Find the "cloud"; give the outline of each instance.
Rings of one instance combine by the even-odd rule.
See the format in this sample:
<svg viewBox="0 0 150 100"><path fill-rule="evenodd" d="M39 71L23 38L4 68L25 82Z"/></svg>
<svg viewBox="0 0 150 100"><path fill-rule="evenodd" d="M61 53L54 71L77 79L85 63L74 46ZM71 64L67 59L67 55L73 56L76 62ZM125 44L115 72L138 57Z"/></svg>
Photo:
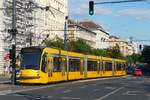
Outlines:
<svg viewBox="0 0 150 100"><path fill-rule="evenodd" d="M137 19L150 19L150 9L146 9L145 7L145 9L141 8L136 8L138 9L127 9L119 11L118 10L117 16L126 16L133 17Z"/></svg>

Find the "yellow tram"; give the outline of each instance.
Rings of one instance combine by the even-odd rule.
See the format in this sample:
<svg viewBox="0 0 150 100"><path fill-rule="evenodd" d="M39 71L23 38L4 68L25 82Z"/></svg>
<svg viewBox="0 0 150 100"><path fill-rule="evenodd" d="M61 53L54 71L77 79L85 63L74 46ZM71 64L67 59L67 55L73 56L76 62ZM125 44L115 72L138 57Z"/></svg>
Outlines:
<svg viewBox="0 0 150 100"><path fill-rule="evenodd" d="M126 74L126 69L125 71L126 62L125 60L109 58L100 56L86 55L80 53L70 52L67 51L44 47L29 47L27 48L23 48L21 51L21 68L19 72L19 76L18 81L21 83L39 83L44 84L54 82L83 79L90 78L106 77L119 76L127 75Z"/></svg>

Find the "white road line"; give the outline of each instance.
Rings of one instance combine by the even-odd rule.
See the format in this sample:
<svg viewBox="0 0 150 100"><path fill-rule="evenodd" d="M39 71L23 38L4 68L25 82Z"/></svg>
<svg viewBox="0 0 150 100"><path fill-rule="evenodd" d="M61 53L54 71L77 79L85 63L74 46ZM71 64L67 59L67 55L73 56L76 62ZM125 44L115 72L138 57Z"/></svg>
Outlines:
<svg viewBox="0 0 150 100"><path fill-rule="evenodd" d="M124 88L125 87L121 87L117 89L101 97L95 100L102 100L109 96L114 94Z"/></svg>
<svg viewBox="0 0 150 100"><path fill-rule="evenodd" d="M99 91L99 89L94 89L93 92L95 92Z"/></svg>
<svg viewBox="0 0 150 100"><path fill-rule="evenodd" d="M79 87L83 89L87 87L85 86L81 86L83 87Z"/></svg>
<svg viewBox="0 0 150 100"><path fill-rule="evenodd" d="M65 90L67 91L63 91L63 93L68 93L72 91L70 90Z"/></svg>
<svg viewBox="0 0 150 100"><path fill-rule="evenodd" d="M123 95L129 95L133 96L140 95L144 93L143 91L128 91L122 94Z"/></svg>
<svg viewBox="0 0 150 100"><path fill-rule="evenodd" d="M82 98L78 98L68 97L61 97L61 99L72 100L80 100Z"/></svg>
<svg viewBox="0 0 150 100"><path fill-rule="evenodd" d="M112 90L116 89L116 87L105 87L105 89Z"/></svg>

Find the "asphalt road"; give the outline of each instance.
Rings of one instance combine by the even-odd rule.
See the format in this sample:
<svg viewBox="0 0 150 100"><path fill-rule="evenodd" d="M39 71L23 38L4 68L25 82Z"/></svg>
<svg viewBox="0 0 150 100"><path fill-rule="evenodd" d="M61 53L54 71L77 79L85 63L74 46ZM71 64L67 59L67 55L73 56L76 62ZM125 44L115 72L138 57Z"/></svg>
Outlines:
<svg viewBox="0 0 150 100"><path fill-rule="evenodd" d="M15 86L9 90L1 91L0 92L0 100L150 100L150 77L142 77L126 76L128 77L120 78L106 79L102 80L97 79L95 80L84 80L72 82L62 83L53 84L37 86L25 86L23 85Z"/></svg>

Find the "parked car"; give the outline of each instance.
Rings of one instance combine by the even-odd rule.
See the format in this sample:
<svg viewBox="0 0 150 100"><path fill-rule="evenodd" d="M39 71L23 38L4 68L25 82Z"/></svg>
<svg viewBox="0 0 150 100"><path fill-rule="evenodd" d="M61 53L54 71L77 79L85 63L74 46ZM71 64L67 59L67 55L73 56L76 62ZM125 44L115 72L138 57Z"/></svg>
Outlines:
<svg viewBox="0 0 150 100"><path fill-rule="evenodd" d="M134 72L135 68L133 66L129 66L126 68L127 74L134 74Z"/></svg>
<svg viewBox="0 0 150 100"><path fill-rule="evenodd" d="M137 76L142 76L142 70L140 69L135 69L134 71L134 75Z"/></svg>

